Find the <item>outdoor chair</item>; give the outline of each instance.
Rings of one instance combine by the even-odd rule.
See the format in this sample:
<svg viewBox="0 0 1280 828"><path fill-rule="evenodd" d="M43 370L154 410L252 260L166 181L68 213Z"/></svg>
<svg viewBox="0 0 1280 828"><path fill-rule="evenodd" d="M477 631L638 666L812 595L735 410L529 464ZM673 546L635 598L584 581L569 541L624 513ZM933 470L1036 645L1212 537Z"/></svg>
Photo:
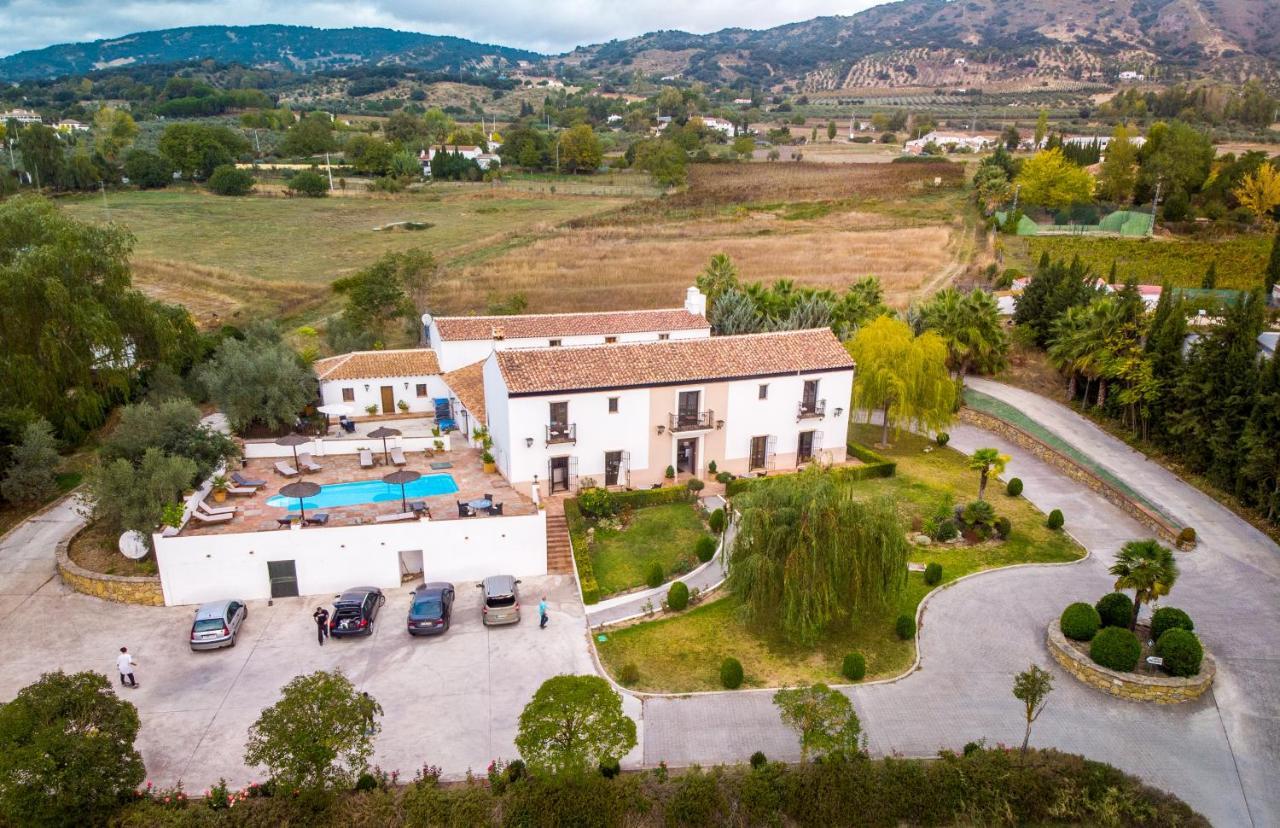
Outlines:
<svg viewBox="0 0 1280 828"><path fill-rule="evenodd" d="M457 503L459 517L471 517L475 515L475 511L467 504L458 500Z"/></svg>
<svg viewBox="0 0 1280 828"><path fill-rule="evenodd" d="M342 429L347 433L355 433L356 429L355 423L344 415L339 417L339 423Z"/></svg>
<svg viewBox="0 0 1280 828"><path fill-rule="evenodd" d="M414 512L422 516L430 517L430 507L423 501L410 501L407 505L409 510Z"/></svg>
<svg viewBox="0 0 1280 828"><path fill-rule="evenodd" d="M293 515L282 517L276 517L276 523L279 528L291 528L293 521Z"/></svg>
<svg viewBox="0 0 1280 828"><path fill-rule="evenodd" d="M243 476L238 472L233 472L230 476L233 483L238 487L255 488L261 487L266 485L267 481L258 479L250 479Z"/></svg>
<svg viewBox="0 0 1280 828"><path fill-rule="evenodd" d="M202 511L205 515L214 516L225 514L233 514L238 507L230 506L219 507L210 505L207 501L202 500L198 503L197 508Z"/></svg>
<svg viewBox="0 0 1280 828"><path fill-rule="evenodd" d="M209 524L217 524L229 522L234 518L234 514L230 513L215 515L207 515L198 510L193 510L190 516L199 522Z"/></svg>
<svg viewBox="0 0 1280 828"><path fill-rule="evenodd" d="M484 493L483 499L490 501L491 503L494 501L494 497L492 493Z"/></svg>
<svg viewBox="0 0 1280 828"><path fill-rule="evenodd" d="M374 468L374 461L372 453L369 449L361 449L359 452L359 464L361 468Z"/></svg>
<svg viewBox="0 0 1280 828"><path fill-rule="evenodd" d="M274 463L274 468L277 473L285 477L290 477L299 476L299 471L285 461L278 461Z"/></svg>
<svg viewBox="0 0 1280 828"><path fill-rule="evenodd" d="M330 517L328 513L316 513L308 516L304 521L306 525L319 526L327 525Z"/></svg>
<svg viewBox="0 0 1280 828"><path fill-rule="evenodd" d="M490 516L503 516L503 504L499 503L493 503L487 511Z"/></svg>
<svg viewBox="0 0 1280 828"><path fill-rule="evenodd" d="M314 462L310 454L305 452L299 454L298 458L300 467L301 465L304 471L311 472L317 472L322 470L323 466Z"/></svg>
<svg viewBox="0 0 1280 828"><path fill-rule="evenodd" d="M390 449L389 454L392 463L397 466L403 466L407 465L407 461L401 448L397 447Z"/></svg>

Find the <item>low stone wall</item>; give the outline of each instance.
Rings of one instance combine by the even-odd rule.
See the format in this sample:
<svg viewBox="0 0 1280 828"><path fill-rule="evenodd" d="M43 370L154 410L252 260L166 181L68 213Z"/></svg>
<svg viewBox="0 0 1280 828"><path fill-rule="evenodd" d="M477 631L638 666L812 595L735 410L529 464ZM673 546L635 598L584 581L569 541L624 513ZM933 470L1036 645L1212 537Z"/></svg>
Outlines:
<svg viewBox="0 0 1280 828"><path fill-rule="evenodd" d="M64 583L78 592L114 602L155 606L164 606L164 599L160 578L156 576L118 576L99 573L85 569L71 560L68 551L72 538L67 538L57 544L56 551L56 562L57 570Z"/></svg>
<svg viewBox="0 0 1280 828"><path fill-rule="evenodd" d="M1091 686L1115 696L1132 701L1174 704L1196 699L1211 687L1216 672L1216 664L1208 652L1204 656L1199 674L1193 677L1151 676L1115 671L1097 664L1073 646L1060 631L1059 623L1056 619L1049 624L1047 643L1051 655L1061 666L1078 679Z"/></svg>
<svg viewBox="0 0 1280 828"><path fill-rule="evenodd" d="M1031 453L1042 461L1061 471L1069 477L1085 485L1125 512L1153 530L1160 539L1172 544L1185 551L1194 548L1194 544L1178 544L1177 540L1182 527L1173 524L1141 503L1135 500L1068 456L1014 425L992 415L964 406L958 415L961 420L997 434Z"/></svg>

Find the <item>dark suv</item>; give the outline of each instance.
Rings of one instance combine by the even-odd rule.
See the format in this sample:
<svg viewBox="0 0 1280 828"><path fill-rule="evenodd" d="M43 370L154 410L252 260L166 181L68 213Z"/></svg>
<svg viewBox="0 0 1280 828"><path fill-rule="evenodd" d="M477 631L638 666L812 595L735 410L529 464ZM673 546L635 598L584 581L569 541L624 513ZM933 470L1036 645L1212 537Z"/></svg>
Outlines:
<svg viewBox="0 0 1280 828"><path fill-rule="evenodd" d="M423 583L412 591L410 598L410 604L407 619L407 631L411 636L442 634L449 629L455 592L451 584L443 582Z"/></svg>
<svg viewBox="0 0 1280 828"><path fill-rule="evenodd" d="M367 636L372 634L374 621L379 610L385 601L385 597L381 589L374 587L355 587L344 592L334 600L334 608L329 621L331 638L359 635Z"/></svg>

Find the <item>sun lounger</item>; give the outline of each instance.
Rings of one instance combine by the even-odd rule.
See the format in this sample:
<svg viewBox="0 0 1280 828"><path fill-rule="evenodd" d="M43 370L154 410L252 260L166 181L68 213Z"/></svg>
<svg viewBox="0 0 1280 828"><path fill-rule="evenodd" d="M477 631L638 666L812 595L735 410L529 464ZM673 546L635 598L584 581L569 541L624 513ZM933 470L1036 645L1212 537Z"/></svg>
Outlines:
<svg viewBox="0 0 1280 828"><path fill-rule="evenodd" d="M397 466L404 466L408 464L403 451L400 447L390 448L389 454L392 463Z"/></svg>
<svg viewBox="0 0 1280 828"><path fill-rule="evenodd" d="M323 467L313 461L310 454L305 452L299 454L298 458L299 464L306 472L319 472Z"/></svg>
<svg viewBox="0 0 1280 828"><path fill-rule="evenodd" d="M256 487L250 487L232 486L226 488L226 494L234 496L251 496L256 494L258 490Z"/></svg>
<svg viewBox="0 0 1280 828"><path fill-rule="evenodd" d="M441 470L445 469L452 468L453 464L451 462L443 461L435 462L430 464L430 468L434 470Z"/></svg>
<svg viewBox="0 0 1280 828"><path fill-rule="evenodd" d="M207 515L198 510L191 511L191 517L202 523L211 524L215 524L228 522L234 519L234 514L229 513L217 515Z"/></svg>
<svg viewBox="0 0 1280 828"><path fill-rule="evenodd" d="M305 520L306 525L321 526L326 525L330 517L328 513L316 513L307 517Z"/></svg>
<svg viewBox="0 0 1280 828"><path fill-rule="evenodd" d="M212 506L206 501L202 500L198 504L197 508L205 514L209 516L215 516L223 514L231 514L235 512L238 507L232 506L223 506L225 507Z"/></svg>
<svg viewBox="0 0 1280 828"><path fill-rule="evenodd" d="M378 515L375 519L375 523L382 523L397 522L413 520L418 520L419 514L413 511L399 513Z"/></svg>
<svg viewBox="0 0 1280 828"><path fill-rule="evenodd" d="M410 501L407 505L410 511L430 517L430 510L425 501Z"/></svg>
<svg viewBox="0 0 1280 828"><path fill-rule="evenodd" d="M257 479L247 479L238 472L233 472L230 476L233 483L239 487L255 488L265 486L268 481Z"/></svg>
<svg viewBox="0 0 1280 828"><path fill-rule="evenodd" d="M361 468L374 468L374 463L373 456L371 451L367 449L363 449L359 451L359 463Z"/></svg>
<svg viewBox="0 0 1280 828"><path fill-rule="evenodd" d="M299 472L295 468L284 461L278 461L274 464L274 468L277 473L287 477L299 476Z"/></svg>

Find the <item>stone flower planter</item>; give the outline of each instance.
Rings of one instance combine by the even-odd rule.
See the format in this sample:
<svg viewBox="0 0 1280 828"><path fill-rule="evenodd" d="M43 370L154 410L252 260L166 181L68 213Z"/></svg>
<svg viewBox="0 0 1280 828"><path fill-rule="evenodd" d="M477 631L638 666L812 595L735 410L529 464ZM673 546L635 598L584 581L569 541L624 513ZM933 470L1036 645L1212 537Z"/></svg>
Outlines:
<svg viewBox="0 0 1280 828"><path fill-rule="evenodd" d="M1059 621L1056 617L1049 625L1046 644L1053 659L1075 677L1086 684L1115 696L1132 701L1174 704L1194 700L1210 688L1216 673L1216 663L1206 650L1198 675L1192 677L1182 678L1164 675L1155 676L1116 671L1094 663L1087 654L1076 648L1061 632Z"/></svg>

